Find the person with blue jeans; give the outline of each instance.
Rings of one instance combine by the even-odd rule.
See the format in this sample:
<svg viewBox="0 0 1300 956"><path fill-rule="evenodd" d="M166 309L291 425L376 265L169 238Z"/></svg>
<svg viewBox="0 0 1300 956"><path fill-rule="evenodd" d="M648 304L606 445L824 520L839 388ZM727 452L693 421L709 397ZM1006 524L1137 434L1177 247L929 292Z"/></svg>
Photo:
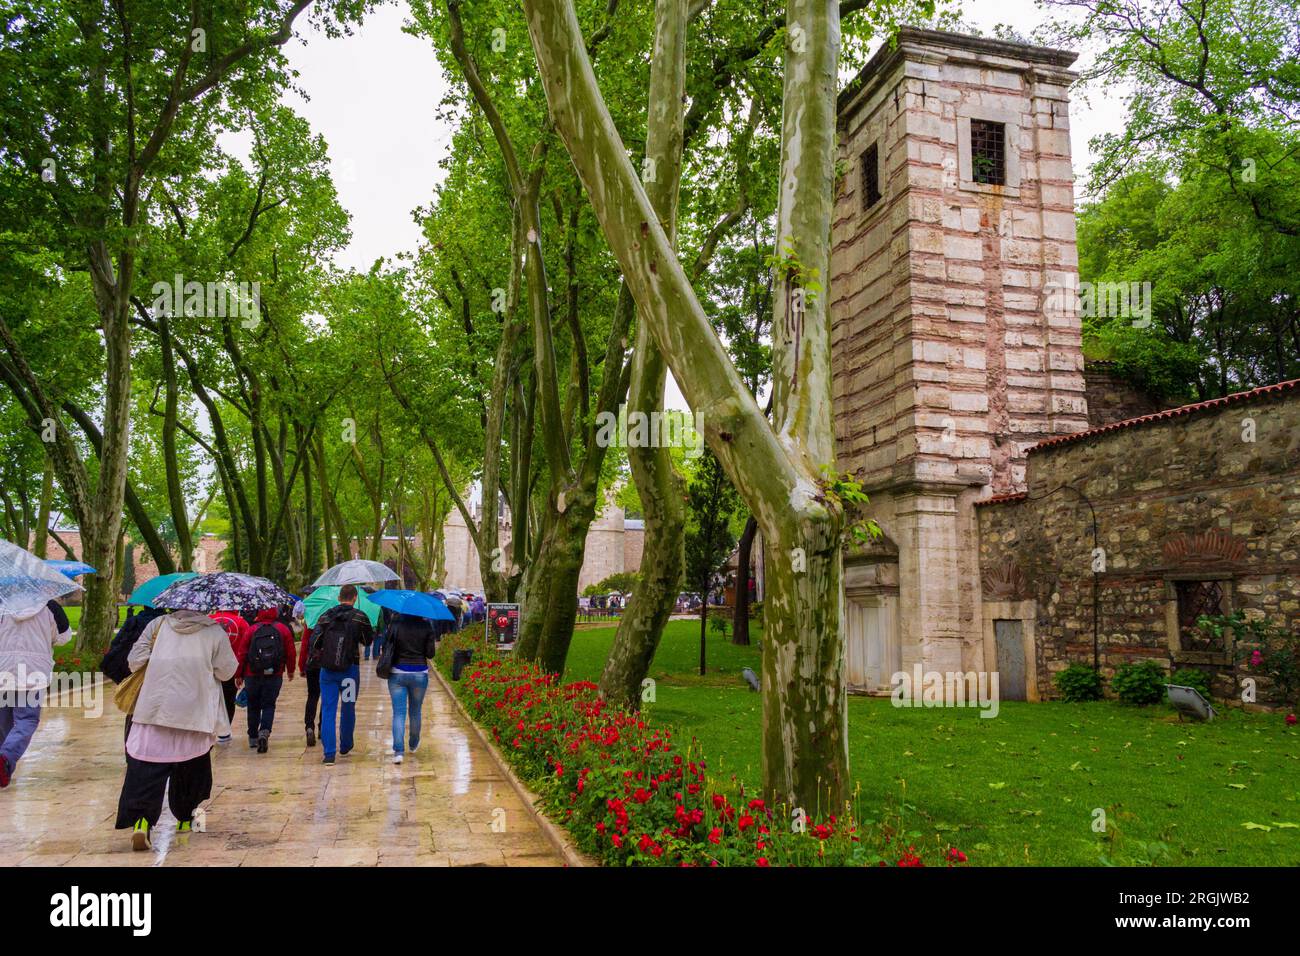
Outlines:
<svg viewBox="0 0 1300 956"><path fill-rule="evenodd" d="M381 608L380 628L376 632L372 644L366 647L364 653L364 659L368 661L372 659L378 660L381 656L388 629L391 623L391 619L394 613L387 608Z"/></svg>
<svg viewBox="0 0 1300 956"><path fill-rule="evenodd" d="M323 764L334 765L337 754L347 755L354 747L355 707L359 689L359 649L370 645L374 639L374 631L368 618L354 606L357 598L356 586L348 584L340 587L339 598L340 604L328 610L319 618L313 631L313 648L320 656L321 727L320 740L324 752Z"/></svg>
<svg viewBox="0 0 1300 956"><path fill-rule="evenodd" d="M414 753L419 747L422 722L422 705L429 683L428 662L436 653L436 634L430 620L410 615L397 614L387 630L386 638L393 642L393 668L388 684L393 709L392 728L394 763L401 764L404 758L408 719L410 752Z"/></svg>
<svg viewBox="0 0 1300 956"><path fill-rule="evenodd" d="M0 685L8 689L0 691L0 789L8 786L19 760L26 752L39 724L44 694L50 683L53 666L53 649L68 632L67 616L55 602L11 611L0 611Z"/></svg>

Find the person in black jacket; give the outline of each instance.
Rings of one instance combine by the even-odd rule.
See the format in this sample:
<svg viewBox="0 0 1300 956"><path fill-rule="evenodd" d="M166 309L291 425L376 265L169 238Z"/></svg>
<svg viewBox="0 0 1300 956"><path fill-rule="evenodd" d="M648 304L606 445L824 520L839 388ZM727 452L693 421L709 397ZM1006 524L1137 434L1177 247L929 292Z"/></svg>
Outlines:
<svg viewBox="0 0 1300 956"><path fill-rule="evenodd" d="M127 660L130 651L150 621L165 614L165 610L147 606L141 611L127 618L113 639L102 661L101 669L105 675L115 683L119 683L131 674Z"/></svg>
<svg viewBox="0 0 1300 956"><path fill-rule="evenodd" d="M128 655L148 624L153 620L167 613L165 610L148 606L141 611L128 617L113 639L101 663L101 671L115 683L120 683L132 673L128 663ZM132 720L129 713L125 718L124 739L129 736Z"/></svg>
<svg viewBox="0 0 1300 956"><path fill-rule="evenodd" d="M386 639L393 642L393 668L388 683L393 712L392 720L393 762L400 765L404 758L404 744L409 713L410 735L410 750L413 754L419 747L422 721L421 711L429 680L428 662L436 653L437 637L430 621L424 618L397 613L388 629Z"/></svg>
<svg viewBox="0 0 1300 956"><path fill-rule="evenodd" d="M324 752L323 764L334 765L336 754L347 755L354 747L355 707L359 689L359 648L368 646L374 641L374 630L366 615L354 607L357 596L356 586L348 584L340 587L339 598L340 604L327 610L318 620L313 632L313 647L320 655L321 725L320 741Z"/></svg>

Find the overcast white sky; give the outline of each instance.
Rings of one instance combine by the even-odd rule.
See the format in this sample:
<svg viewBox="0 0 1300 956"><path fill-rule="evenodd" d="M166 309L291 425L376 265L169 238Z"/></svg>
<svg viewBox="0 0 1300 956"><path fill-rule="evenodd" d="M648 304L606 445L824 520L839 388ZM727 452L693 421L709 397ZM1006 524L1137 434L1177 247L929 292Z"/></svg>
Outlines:
<svg viewBox="0 0 1300 956"><path fill-rule="evenodd" d="M336 259L339 266L367 270L377 258L417 249L421 234L411 210L429 201L442 172L438 164L449 148L450 129L439 123L434 112L445 88L430 43L401 32L407 6L400 1L375 11L353 36L332 40L321 34L305 31L306 43L292 41L285 50L309 101L291 94L287 102L327 140L340 200L352 217L352 242ZM1021 34L1028 34L1046 18L1031 0L968 0L960 6L964 19L987 33L1000 23L1011 23ZM1117 104L1092 97L1090 104L1076 98L1072 106L1072 145L1077 179L1082 179L1088 162L1087 140L1118 120ZM675 383L669 380L667 407L687 408Z"/></svg>

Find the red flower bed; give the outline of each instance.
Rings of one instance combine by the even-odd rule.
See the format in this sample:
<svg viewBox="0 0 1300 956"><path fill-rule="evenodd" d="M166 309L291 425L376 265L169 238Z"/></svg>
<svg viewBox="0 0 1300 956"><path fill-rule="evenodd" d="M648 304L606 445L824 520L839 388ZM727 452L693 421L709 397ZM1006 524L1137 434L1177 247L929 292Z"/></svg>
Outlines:
<svg viewBox="0 0 1300 956"><path fill-rule="evenodd" d="M462 674L456 691L474 719L490 732L499 749L519 775L542 796L549 814L568 828L578 846L611 865L737 866L802 865L925 865L915 846L889 847L896 837L885 828L830 816L817 822L747 795L740 784L713 779L695 740L684 754L677 749L671 731L653 726L641 715L609 707L590 681L563 684L533 665L500 656L478 644L474 661ZM933 862L950 866L967 861L956 847L940 847Z"/></svg>

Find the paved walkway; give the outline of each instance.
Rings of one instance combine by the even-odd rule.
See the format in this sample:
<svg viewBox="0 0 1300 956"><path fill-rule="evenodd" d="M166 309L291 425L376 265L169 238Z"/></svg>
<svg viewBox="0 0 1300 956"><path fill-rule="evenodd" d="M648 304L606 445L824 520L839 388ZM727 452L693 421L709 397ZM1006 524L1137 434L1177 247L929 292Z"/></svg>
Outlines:
<svg viewBox="0 0 1300 956"><path fill-rule="evenodd" d="M112 704L110 683L100 718L87 717L81 709L47 707L34 740L9 788L0 792L0 858L4 865L171 866L563 865L563 861L449 697L433 677L425 701L421 749L398 767L391 762L391 708L386 686L363 661L362 685L357 706L356 749L331 767L321 765L321 747L306 748L302 725L306 686L302 678L287 682L280 698L269 753L261 756L247 747L246 710L236 711L233 744L213 749L214 789L206 811L206 832L181 837L174 833L175 820L165 808L150 852L131 852L128 831L113 830L123 772L123 717Z"/></svg>

